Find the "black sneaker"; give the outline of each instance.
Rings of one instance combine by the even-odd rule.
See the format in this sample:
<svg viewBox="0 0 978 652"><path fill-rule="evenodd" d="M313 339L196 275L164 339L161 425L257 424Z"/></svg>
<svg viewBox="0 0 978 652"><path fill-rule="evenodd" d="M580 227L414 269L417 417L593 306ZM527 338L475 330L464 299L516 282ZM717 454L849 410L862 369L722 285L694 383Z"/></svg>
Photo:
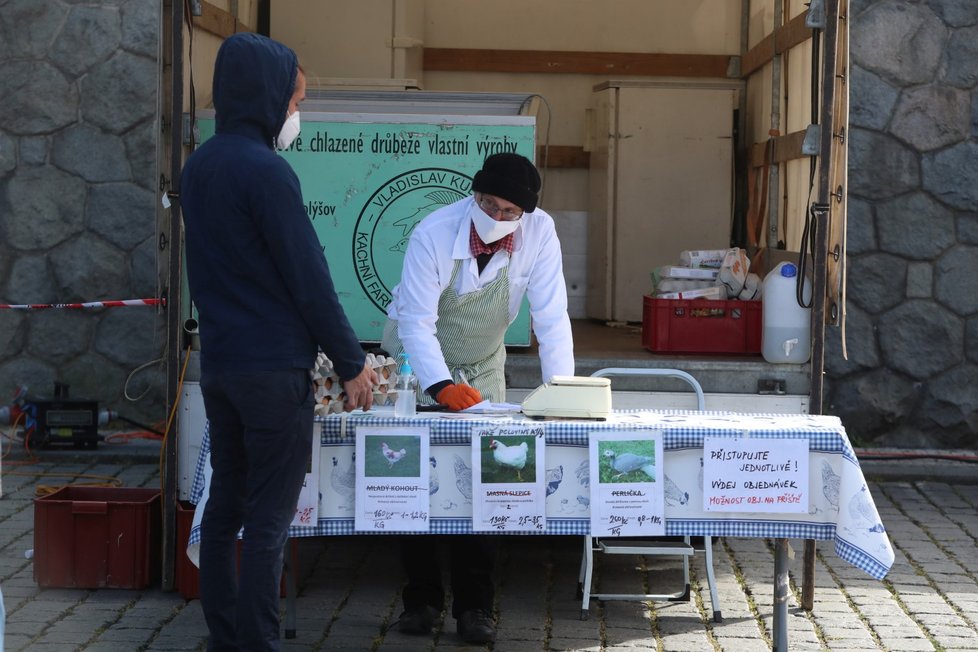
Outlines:
<svg viewBox="0 0 978 652"><path fill-rule="evenodd" d="M398 630L402 633L416 635L423 635L430 634L433 628L434 624L439 612L433 607L426 605L419 608L404 611L399 617L397 625Z"/></svg>
<svg viewBox="0 0 978 652"><path fill-rule="evenodd" d="M488 612L481 609L474 609L463 612L457 621L457 631L459 635L465 642L475 644L487 644L495 641L496 635L496 629L495 624Z"/></svg>

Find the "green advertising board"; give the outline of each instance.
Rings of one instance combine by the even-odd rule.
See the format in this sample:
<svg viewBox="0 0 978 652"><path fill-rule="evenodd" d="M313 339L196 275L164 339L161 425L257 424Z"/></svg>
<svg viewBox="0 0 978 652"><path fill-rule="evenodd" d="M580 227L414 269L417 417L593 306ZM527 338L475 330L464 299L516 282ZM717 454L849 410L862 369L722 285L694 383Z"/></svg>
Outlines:
<svg viewBox="0 0 978 652"><path fill-rule="evenodd" d="M340 300L361 342L380 342L393 288L398 284L408 239L417 223L432 211L470 195L472 179L487 155L502 151L517 152L533 160L535 140L535 118L524 116L506 116L340 113L302 112L300 135L282 155L288 160L300 179L306 208L328 262ZM530 344L530 317L525 300L521 312L506 334L506 345L522 346ZM213 111L199 112L197 121L201 143L215 133Z"/></svg>

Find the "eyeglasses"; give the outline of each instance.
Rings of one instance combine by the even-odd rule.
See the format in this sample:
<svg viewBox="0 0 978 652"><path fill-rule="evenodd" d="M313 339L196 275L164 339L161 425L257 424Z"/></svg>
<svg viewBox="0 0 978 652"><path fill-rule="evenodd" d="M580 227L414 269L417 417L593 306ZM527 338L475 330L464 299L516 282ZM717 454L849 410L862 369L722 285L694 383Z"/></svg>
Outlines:
<svg viewBox="0 0 978 652"><path fill-rule="evenodd" d="M489 215L494 217L499 214L504 221L512 221L520 219L524 213L523 209L509 208L501 209L495 202L484 195L480 195L477 202L481 209Z"/></svg>

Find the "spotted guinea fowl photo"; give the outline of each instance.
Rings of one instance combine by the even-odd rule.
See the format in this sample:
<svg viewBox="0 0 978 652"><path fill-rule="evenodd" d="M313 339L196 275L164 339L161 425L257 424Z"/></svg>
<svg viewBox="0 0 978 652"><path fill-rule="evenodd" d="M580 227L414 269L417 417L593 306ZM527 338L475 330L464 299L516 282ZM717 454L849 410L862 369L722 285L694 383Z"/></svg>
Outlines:
<svg viewBox="0 0 978 652"><path fill-rule="evenodd" d="M656 482L656 468L655 441L644 439L642 440L626 440L602 441L598 442L599 464L599 482L608 483Z"/></svg>

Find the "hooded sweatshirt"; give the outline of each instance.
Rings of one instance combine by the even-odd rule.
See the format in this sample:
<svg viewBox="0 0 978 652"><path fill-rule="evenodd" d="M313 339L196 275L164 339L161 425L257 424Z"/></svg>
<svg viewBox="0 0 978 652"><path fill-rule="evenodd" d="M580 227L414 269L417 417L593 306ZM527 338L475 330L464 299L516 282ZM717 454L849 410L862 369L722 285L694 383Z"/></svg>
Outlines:
<svg viewBox="0 0 978 652"><path fill-rule="evenodd" d="M181 176L181 197L189 289L199 313L202 370L217 373L280 371L295 368L312 368L319 347L330 357L341 380L352 379L363 370L365 355L337 297L325 257L304 207L299 180L288 163L274 150L274 140L285 121L297 74L297 57L290 48L257 34L244 33L231 36L221 46L215 64L213 92L217 131L188 158Z"/></svg>

